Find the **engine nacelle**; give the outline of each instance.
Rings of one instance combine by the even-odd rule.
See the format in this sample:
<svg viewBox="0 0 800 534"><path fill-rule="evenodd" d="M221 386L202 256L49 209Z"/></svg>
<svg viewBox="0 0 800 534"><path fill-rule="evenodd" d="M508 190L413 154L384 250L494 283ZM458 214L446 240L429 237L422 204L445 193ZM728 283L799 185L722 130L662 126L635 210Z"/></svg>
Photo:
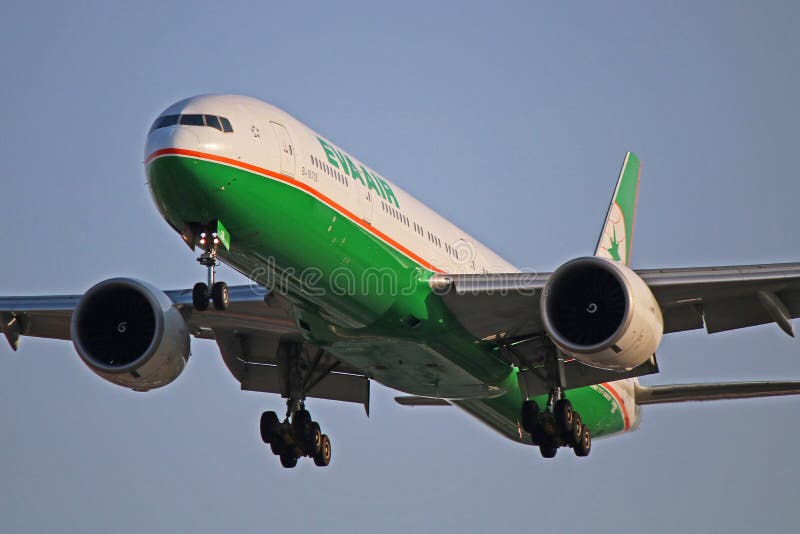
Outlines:
<svg viewBox="0 0 800 534"><path fill-rule="evenodd" d="M663 333L663 318L659 305L649 288L636 273L621 263L597 257L585 257L569 261L557 269L550 278L541 298L541 312L545 328L555 345L567 354L588 365L599 368L620 371L629 370L643 363L651 357L660 343Z"/></svg>
<svg viewBox="0 0 800 534"><path fill-rule="evenodd" d="M77 352L90 369L103 378L118 385L138 391L145 391L161 387L175 380L183 370L189 358L190 342L186 324L181 314L164 292L144 282L126 278L117 278L104 281L94 286L83 295L73 313L71 321L71 336Z"/></svg>

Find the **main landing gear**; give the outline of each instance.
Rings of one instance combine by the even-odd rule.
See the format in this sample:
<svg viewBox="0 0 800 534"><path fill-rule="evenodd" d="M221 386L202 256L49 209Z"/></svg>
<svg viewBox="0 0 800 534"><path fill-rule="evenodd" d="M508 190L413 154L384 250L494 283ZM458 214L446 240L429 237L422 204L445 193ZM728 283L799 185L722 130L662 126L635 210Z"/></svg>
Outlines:
<svg viewBox="0 0 800 534"><path fill-rule="evenodd" d="M299 458L305 456L312 458L317 466L327 466L331 459L331 442L328 436L322 432L319 424L313 420L305 405L306 395L340 363L336 359L330 364L324 351L319 349L309 362L302 357L302 345L292 341L280 342L277 355L278 365L281 375L282 393L287 400L287 407L285 419L281 422L274 411L264 412L261 417L260 428L262 440L270 446L272 453L280 457L281 465L286 468L294 468Z"/></svg>
<svg viewBox="0 0 800 534"><path fill-rule="evenodd" d="M215 270L219 263L217 259L217 252L220 240L216 232L200 232L199 245L203 247L204 251L196 260L208 269L208 283L199 282L193 286L192 299L194 309L198 311L206 311L211 301L216 310L223 311L227 309L229 304L229 290L227 284L221 281L215 281Z"/></svg>
<svg viewBox="0 0 800 534"><path fill-rule="evenodd" d="M572 447L577 456L584 457L589 455L591 448L591 434L589 428L583 424L579 413L574 410L570 402L563 395L563 391L559 386L551 391L546 408L542 412L534 400L526 400L523 404L521 410L521 424L524 430L530 433L534 444L538 445L542 456L546 458L555 457L558 447Z"/></svg>
<svg viewBox="0 0 800 534"><path fill-rule="evenodd" d="M261 437L265 444L269 444L273 454L280 457L281 465L285 468L292 468L296 466L299 458L305 456L312 457L316 466L327 466L331 459L331 443L329 437L321 432L320 425L312 419L310 414L301 403L299 408L290 418L289 409L285 419L281 422L274 411L267 411L262 414L260 424Z"/></svg>

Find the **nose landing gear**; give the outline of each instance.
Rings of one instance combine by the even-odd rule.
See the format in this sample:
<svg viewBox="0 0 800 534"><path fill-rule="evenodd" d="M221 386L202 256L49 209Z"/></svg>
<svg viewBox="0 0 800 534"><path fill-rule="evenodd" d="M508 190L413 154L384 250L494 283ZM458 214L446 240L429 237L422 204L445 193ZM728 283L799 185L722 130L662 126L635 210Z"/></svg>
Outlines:
<svg viewBox="0 0 800 534"><path fill-rule="evenodd" d="M227 284L221 281L215 281L215 270L218 265L217 252L221 240L217 232L201 232L199 242L205 251L196 259L199 263L207 268L207 283L199 282L193 286L192 297L194 310L201 311L207 310L211 301L216 310L223 311L227 309L229 304L229 290Z"/></svg>

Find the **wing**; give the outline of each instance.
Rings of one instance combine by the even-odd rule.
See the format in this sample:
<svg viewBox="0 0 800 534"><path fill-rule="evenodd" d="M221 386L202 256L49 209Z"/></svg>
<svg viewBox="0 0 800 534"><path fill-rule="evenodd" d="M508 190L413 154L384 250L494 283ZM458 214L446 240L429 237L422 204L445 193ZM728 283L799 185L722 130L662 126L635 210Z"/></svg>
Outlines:
<svg viewBox="0 0 800 534"><path fill-rule="evenodd" d="M661 308L665 322L665 333L704 328L711 333L775 322L786 331L791 332L790 319L800 316L800 263L736 266L637 270L636 272L651 289ZM551 273L511 273L507 274L434 275L429 284L440 294L450 310L467 330L478 338L488 340L498 338L517 339L544 334L539 307L539 299Z"/></svg>
<svg viewBox="0 0 800 534"><path fill-rule="evenodd" d="M637 271L654 293L662 310L665 322L665 333L703 328L712 333L775 322L787 333L792 335L791 319L800 316L800 262L778 264L697 268L641 270Z"/></svg>
<svg viewBox="0 0 800 534"><path fill-rule="evenodd" d="M643 270L636 271L650 288L661 307L665 323L665 333L704 328L711 333L774 322L787 333L792 334L791 319L800 316L800 262L783 264ZM545 333L539 308L541 295L551 274L510 273L505 274L435 275L430 281L431 287L440 295L451 312L468 331L477 338L497 343L510 361L518 365L523 371L520 376L530 396L546 391L544 363L547 345L543 340ZM562 358L567 387L578 387L658 372L655 358L626 373L600 370L583 364L571 358Z"/></svg>
<svg viewBox="0 0 800 534"><path fill-rule="evenodd" d="M303 343L290 308L284 300L279 298L266 298L268 291L247 286L230 287L230 304L227 310L220 312L210 309L201 313L193 313L192 291L188 289L165 292L185 318L190 333L196 338L211 339L216 341L226 365L244 390L287 394L276 349L283 338L295 338L302 347L301 357L306 367L315 371L307 377L309 387L308 396L360 403L368 410L369 402L369 380L356 369L349 368L328 353ZM22 336L69 340L71 315L82 295L60 296L0 297L0 329L15 351Z"/></svg>
<svg viewBox="0 0 800 534"><path fill-rule="evenodd" d="M248 286L235 286L230 288L230 308L223 313L212 310L201 313L191 313L192 289L165 291L167 295L184 314L191 333L194 337L214 339L214 329L228 330L245 329L272 332L280 334L297 332L297 327L284 307L265 305L265 290L260 291ZM17 349L20 336L25 336L69 340L71 315L82 295L66 295L62 296L42 296L0 297L0 329L12 343L12 348Z"/></svg>

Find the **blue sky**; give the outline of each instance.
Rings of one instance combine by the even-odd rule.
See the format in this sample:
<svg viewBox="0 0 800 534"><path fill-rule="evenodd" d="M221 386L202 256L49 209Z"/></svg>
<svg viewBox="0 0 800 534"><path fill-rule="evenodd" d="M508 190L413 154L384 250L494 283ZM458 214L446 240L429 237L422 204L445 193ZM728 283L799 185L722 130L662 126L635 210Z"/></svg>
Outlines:
<svg viewBox="0 0 800 534"><path fill-rule="evenodd" d="M198 93L235 92L262 98L288 111L430 205L520 267L549 271L568 259L591 253L624 152L633 149L644 161L632 264L640 268L797 261L800 242L797 232L800 48L797 43L798 9L792 2L619 2L189 3L172 2L35 4L17 2L3 5L0 157L1 295L78 293L111 276L136 276L165 288L189 287L204 275L190 252L158 215L146 191L142 160L145 134L153 118L173 101ZM240 391L210 342L196 341L187 371L168 388L141 395L104 383L85 368L68 343L27 339L18 353L0 347L0 525L8 532L69 531L243 531L407 532L580 530L745 532L793 529L799 495L796 450L800 398L646 407L639 432L596 442L588 460L563 454L544 462L535 449L508 442L455 409L410 409L393 405L393 391L374 386L370 420L357 407L316 400L311 410L333 437L333 464L323 471L303 461L294 471L283 470L260 442L256 425L261 411L281 407L280 399ZM699 332L666 336L659 353L662 373L646 383L800 378L799 344L772 325L712 336ZM222 275L232 283L242 280L228 268Z"/></svg>

